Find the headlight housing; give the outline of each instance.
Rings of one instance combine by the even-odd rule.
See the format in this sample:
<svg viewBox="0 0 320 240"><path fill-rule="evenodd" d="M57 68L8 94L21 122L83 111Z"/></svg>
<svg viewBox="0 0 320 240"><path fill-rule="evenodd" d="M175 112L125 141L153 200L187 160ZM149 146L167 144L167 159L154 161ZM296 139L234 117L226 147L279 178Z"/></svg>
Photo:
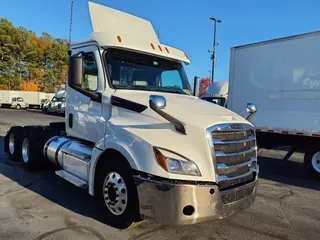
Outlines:
<svg viewBox="0 0 320 240"><path fill-rule="evenodd" d="M167 157L162 154L157 148L154 148L154 151L157 161L162 168L168 172L173 173L191 175L197 176L201 176L201 174L196 164L193 162L189 160L185 159L176 159L171 157Z"/></svg>

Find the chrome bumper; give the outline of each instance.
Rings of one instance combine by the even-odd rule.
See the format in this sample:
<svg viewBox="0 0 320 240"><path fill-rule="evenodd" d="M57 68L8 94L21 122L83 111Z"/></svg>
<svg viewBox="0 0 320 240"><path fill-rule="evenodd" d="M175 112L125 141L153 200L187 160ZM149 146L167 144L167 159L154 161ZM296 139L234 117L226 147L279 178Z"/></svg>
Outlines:
<svg viewBox="0 0 320 240"><path fill-rule="evenodd" d="M217 185L200 185L178 184L174 184L153 180L135 176L135 182L137 186L140 206L140 213L143 218L155 219L157 221L163 224L178 225L191 224L214 219L222 219L241 211L251 206L255 200L257 188L257 175L253 182L234 189L224 191L220 191ZM192 214L192 209L194 210Z"/></svg>

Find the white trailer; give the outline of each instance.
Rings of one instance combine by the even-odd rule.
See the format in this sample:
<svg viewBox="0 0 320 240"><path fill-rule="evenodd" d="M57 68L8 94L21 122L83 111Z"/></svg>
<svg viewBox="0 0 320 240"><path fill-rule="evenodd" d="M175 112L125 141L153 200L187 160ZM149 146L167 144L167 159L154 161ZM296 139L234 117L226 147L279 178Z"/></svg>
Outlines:
<svg viewBox="0 0 320 240"><path fill-rule="evenodd" d="M120 228L124 228L141 219L153 219L165 224L192 224L213 219L221 219L250 207L255 200L259 167L257 163L255 131L252 124L242 117L222 107L204 101L190 94L190 85L184 70L183 63L189 64L190 60L183 51L161 43L149 21L94 3L89 3L90 12L94 30L91 39L72 44L66 95L66 111L65 122L53 123L48 126L17 126L11 128L5 138L5 149L13 160L21 160L24 167L29 170L37 170L47 159L59 168L56 174L78 187L87 189L89 194L97 196L101 209L110 225Z"/></svg>
<svg viewBox="0 0 320 240"><path fill-rule="evenodd" d="M242 105L252 102L256 104L258 111L253 120L257 133L257 139L259 147L270 148L282 145L288 145L292 146L291 150L285 158L288 159L294 151L300 151L305 153L305 162L315 173L320 174L320 57L320 31L294 36L236 47L231 48L230 67L230 79L228 108L244 117L247 114Z"/></svg>

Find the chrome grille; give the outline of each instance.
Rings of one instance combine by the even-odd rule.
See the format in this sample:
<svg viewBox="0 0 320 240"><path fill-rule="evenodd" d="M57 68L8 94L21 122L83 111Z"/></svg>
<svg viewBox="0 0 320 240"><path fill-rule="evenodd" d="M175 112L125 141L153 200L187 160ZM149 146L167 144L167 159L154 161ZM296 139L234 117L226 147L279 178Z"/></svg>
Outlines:
<svg viewBox="0 0 320 240"><path fill-rule="evenodd" d="M209 142L212 148L213 158L219 179L218 183L221 191L235 188L251 182L256 178L257 170L256 157L256 142L254 130L249 124L221 124L220 125L216 125L208 129ZM231 199L235 199L238 197L232 197L225 201L227 202Z"/></svg>
<svg viewBox="0 0 320 240"><path fill-rule="evenodd" d="M224 194L221 195L222 200L224 204L227 204L232 202L237 201L241 199L251 195L253 193L254 187L255 186L253 186L243 189L241 189L232 193Z"/></svg>

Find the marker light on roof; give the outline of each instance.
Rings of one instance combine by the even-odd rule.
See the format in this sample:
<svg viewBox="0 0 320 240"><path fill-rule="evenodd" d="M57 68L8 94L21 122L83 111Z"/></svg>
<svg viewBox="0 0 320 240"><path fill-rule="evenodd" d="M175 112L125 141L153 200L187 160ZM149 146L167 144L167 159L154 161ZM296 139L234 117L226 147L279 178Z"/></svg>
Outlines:
<svg viewBox="0 0 320 240"><path fill-rule="evenodd" d="M169 53L170 53L167 47L165 47L165 48L168 54Z"/></svg>
<svg viewBox="0 0 320 240"><path fill-rule="evenodd" d="M155 50L155 48L153 44L151 43L150 42L151 47Z"/></svg>
<svg viewBox="0 0 320 240"><path fill-rule="evenodd" d="M160 50L161 52L162 50L162 49L160 45L158 45L158 46Z"/></svg>
<svg viewBox="0 0 320 240"><path fill-rule="evenodd" d="M117 36L118 41L119 41L121 44L122 40L120 36Z"/></svg>

